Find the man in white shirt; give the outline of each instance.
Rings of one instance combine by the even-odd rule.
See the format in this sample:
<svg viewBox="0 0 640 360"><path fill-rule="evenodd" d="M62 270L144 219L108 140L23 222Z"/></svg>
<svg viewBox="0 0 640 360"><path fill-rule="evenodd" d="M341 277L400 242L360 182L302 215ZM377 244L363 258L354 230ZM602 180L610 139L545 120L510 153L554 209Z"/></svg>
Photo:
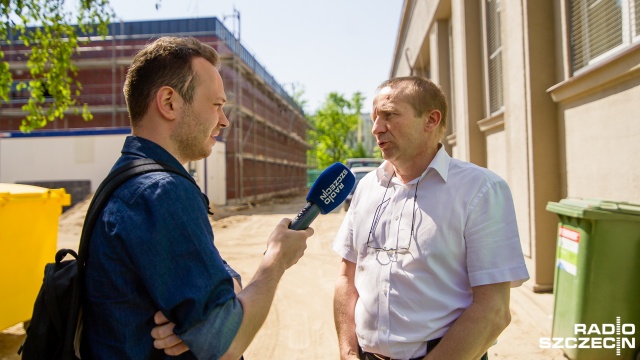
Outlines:
<svg viewBox="0 0 640 360"><path fill-rule="evenodd" d="M333 249L343 257L334 297L334 315L342 359L485 359L487 350L510 322L510 287L519 286L529 278L522 254L511 193L505 181L489 170L450 157L440 143L446 128L447 102L440 87L421 76L390 79L380 85L373 104L373 133L386 161L360 181L349 210L333 244Z"/></svg>

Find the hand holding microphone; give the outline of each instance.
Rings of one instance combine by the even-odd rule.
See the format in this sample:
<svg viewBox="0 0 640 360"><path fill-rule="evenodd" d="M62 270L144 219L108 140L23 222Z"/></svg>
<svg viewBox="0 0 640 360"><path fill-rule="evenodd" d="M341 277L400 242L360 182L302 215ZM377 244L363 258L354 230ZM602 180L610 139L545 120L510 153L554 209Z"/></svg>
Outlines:
<svg viewBox="0 0 640 360"><path fill-rule="evenodd" d="M292 230L305 230L320 213L326 214L339 206L346 198L355 184L355 176L346 166L338 162L332 165L323 171L311 188L306 198L307 203L287 227ZM278 239L280 232L274 231L271 236ZM302 255L301 253L295 260L299 259ZM269 243L273 242L270 239Z"/></svg>

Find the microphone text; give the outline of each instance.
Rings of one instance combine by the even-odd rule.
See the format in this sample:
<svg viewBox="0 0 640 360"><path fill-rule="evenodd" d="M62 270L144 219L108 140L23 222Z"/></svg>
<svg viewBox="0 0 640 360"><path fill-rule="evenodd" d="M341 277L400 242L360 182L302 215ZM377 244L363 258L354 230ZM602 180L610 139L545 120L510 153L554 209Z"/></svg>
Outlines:
<svg viewBox="0 0 640 360"><path fill-rule="evenodd" d="M345 168L330 186L322 190L322 194L319 198L326 204L334 202L336 197L344 187L342 181L347 174L347 170Z"/></svg>

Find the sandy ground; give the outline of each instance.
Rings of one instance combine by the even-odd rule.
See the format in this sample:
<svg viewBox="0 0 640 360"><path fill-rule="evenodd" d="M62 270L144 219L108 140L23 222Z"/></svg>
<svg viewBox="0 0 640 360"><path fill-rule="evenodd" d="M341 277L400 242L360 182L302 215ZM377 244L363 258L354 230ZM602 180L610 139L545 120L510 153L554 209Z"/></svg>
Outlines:
<svg viewBox="0 0 640 360"><path fill-rule="evenodd" d="M281 281L270 313L264 325L245 354L245 359L339 359L332 310L333 286L341 259L331 250L330 245L345 214L343 209L329 214L319 216L313 224L316 233L309 241L305 256L292 268L287 271ZM248 207L230 207L214 209L216 213L212 219L216 245L225 259L241 274L245 283L249 281L257 268L265 248L268 236L279 220L284 217L292 218L305 203L303 195L289 198L278 199ZM539 338L550 336L550 305L552 301L552 294L533 294L526 286L512 290L512 324L499 336L498 344L489 349L490 359L529 359L533 360L542 359L560 360L565 358L559 350L540 349L538 345ZM86 208L86 202L66 212L60 218L58 247L77 247ZM24 337L24 330L20 324L0 333L0 360L19 359L15 353Z"/></svg>

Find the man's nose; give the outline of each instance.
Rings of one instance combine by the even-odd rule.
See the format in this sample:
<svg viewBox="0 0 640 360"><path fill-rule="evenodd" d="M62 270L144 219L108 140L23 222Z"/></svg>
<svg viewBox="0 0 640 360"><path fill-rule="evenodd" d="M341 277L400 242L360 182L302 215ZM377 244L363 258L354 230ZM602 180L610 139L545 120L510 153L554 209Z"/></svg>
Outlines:
<svg viewBox="0 0 640 360"><path fill-rule="evenodd" d="M225 111L221 111L221 117L219 123L220 127L222 128L226 128L230 123L224 112Z"/></svg>
<svg viewBox="0 0 640 360"><path fill-rule="evenodd" d="M386 131L386 127L383 123L385 122L379 118L381 117L377 117L373 120L373 124L372 129L371 131L373 135L377 135L378 134Z"/></svg>

